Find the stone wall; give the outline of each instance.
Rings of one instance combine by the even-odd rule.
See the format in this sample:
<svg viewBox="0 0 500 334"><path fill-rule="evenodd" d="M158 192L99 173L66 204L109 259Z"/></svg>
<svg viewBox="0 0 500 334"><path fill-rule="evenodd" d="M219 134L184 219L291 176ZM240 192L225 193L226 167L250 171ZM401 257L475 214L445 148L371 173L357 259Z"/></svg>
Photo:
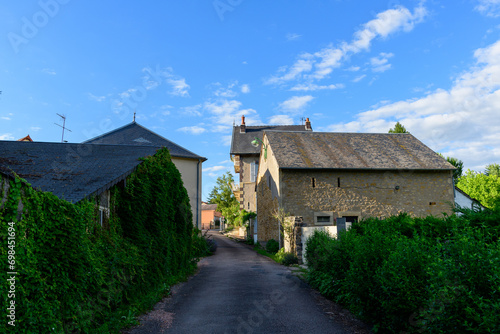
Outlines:
<svg viewBox="0 0 500 334"><path fill-rule="evenodd" d="M262 243L269 241L271 239L279 240L278 222L277 220L273 215L278 208L278 198L272 195L272 191L268 183L268 177L262 177L259 181L257 189L258 193L257 230L257 240Z"/></svg>
<svg viewBox="0 0 500 334"><path fill-rule="evenodd" d="M255 156L240 156L240 186L242 189L242 199L240 202L240 208L249 211L256 212L256 192L255 190L256 182L251 182L251 162L258 162L260 156L256 155Z"/></svg>
<svg viewBox="0 0 500 334"><path fill-rule="evenodd" d="M307 226L315 226L314 212L329 212L333 214L333 218L351 216L355 216L360 219L368 217L376 217L383 218L403 212L422 217L430 215L439 216L443 213L451 214L454 201L452 171L427 172L423 171L409 171L405 172L391 171L338 171L296 170L281 170L281 187L280 202L285 211L293 216L302 216Z"/></svg>

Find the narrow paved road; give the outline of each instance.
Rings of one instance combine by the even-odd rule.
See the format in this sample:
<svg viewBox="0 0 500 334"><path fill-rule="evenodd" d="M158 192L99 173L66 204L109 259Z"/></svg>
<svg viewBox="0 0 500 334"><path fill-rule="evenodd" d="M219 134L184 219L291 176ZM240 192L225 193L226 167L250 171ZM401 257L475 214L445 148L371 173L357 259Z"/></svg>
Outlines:
<svg viewBox="0 0 500 334"><path fill-rule="evenodd" d="M244 245L239 244L214 232L210 232L218 244L216 254L203 259L199 264L199 273L178 287L169 298L158 304L152 312L143 318L140 326L131 330L130 334L157 333L214 333L221 334L240 333L265 334L282 333L292 334L297 333L346 333L340 324L326 316L306 284L291 274L289 269L259 255Z"/></svg>

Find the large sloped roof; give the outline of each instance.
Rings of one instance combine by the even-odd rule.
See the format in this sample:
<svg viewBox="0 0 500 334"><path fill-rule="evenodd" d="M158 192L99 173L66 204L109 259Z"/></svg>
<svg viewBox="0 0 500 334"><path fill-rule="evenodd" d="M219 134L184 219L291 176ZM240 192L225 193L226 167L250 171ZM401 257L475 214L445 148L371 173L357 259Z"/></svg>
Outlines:
<svg viewBox="0 0 500 334"><path fill-rule="evenodd" d="M104 144L121 145L144 146L167 147L172 157L176 157L198 159L205 161L206 159L157 134L135 122L133 122L124 126L86 141L83 143L90 144Z"/></svg>
<svg viewBox="0 0 500 334"><path fill-rule="evenodd" d="M90 195L97 195L124 179L142 162L138 158L154 155L159 148L151 146L102 145L34 142L0 141L0 170L4 173L12 171L28 181L33 187L47 192L51 192L59 198L75 203Z"/></svg>
<svg viewBox="0 0 500 334"><path fill-rule="evenodd" d="M240 133L241 126L234 126L233 129L231 146L230 153L232 155L250 154L259 155L260 151L260 146L254 147L251 143L254 139L256 137L262 141L264 131L274 130L287 131L305 131L305 125L264 125L262 126L246 126L246 129L244 133Z"/></svg>
<svg viewBox="0 0 500 334"><path fill-rule="evenodd" d="M444 159L410 134L345 133L309 132L295 132L267 131L266 135L280 168L289 169L385 169L438 170L451 170L456 169Z"/></svg>

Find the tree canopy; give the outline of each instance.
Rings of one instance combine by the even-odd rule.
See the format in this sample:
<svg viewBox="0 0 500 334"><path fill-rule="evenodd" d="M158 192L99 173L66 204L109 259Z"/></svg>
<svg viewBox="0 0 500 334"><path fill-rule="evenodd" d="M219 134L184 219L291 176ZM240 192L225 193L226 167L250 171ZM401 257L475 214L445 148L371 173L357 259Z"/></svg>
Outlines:
<svg viewBox="0 0 500 334"><path fill-rule="evenodd" d="M208 199L209 203L218 205L218 211L220 211L225 218L228 224L234 224L239 215L239 203L233 193L232 188L232 184L234 183L234 179L231 173L229 171L216 179L216 184L210 193Z"/></svg>
<svg viewBox="0 0 500 334"><path fill-rule="evenodd" d="M409 133L402 124L398 121L395 125L393 129L392 127L389 131L389 133Z"/></svg>
<svg viewBox="0 0 500 334"><path fill-rule="evenodd" d="M458 179L457 187L466 193L472 198L476 199L484 206L488 208L496 208L500 207L500 176L494 175L488 175L476 172L468 169L464 176Z"/></svg>
<svg viewBox="0 0 500 334"><path fill-rule="evenodd" d="M500 177L500 165L496 163L492 163L492 164L487 165L485 169L485 175L492 176L490 175L495 175Z"/></svg>
<svg viewBox="0 0 500 334"><path fill-rule="evenodd" d="M437 153L442 157L445 158L447 161L448 162L456 168L457 168L453 173L453 177L456 183L461 176L462 178L463 172L463 161L453 157L444 157L441 153Z"/></svg>

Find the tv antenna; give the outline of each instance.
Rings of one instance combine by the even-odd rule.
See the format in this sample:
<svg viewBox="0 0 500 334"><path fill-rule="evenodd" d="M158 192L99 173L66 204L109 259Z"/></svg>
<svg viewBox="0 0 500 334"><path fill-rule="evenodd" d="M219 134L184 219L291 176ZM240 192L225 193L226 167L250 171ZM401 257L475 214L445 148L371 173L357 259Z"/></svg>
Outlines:
<svg viewBox="0 0 500 334"><path fill-rule="evenodd" d="M57 113L55 113L63 119L63 125L61 126L60 124L54 123L55 124L63 129L62 132L62 138L61 143L64 143L64 132L67 131L72 132L71 130L65 127L66 116L65 115L61 115Z"/></svg>
<svg viewBox="0 0 500 334"><path fill-rule="evenodd" d="M305 117L301 117L300 119L301 121L301 125L304 125L304 121L307 119Z"/></svg>

